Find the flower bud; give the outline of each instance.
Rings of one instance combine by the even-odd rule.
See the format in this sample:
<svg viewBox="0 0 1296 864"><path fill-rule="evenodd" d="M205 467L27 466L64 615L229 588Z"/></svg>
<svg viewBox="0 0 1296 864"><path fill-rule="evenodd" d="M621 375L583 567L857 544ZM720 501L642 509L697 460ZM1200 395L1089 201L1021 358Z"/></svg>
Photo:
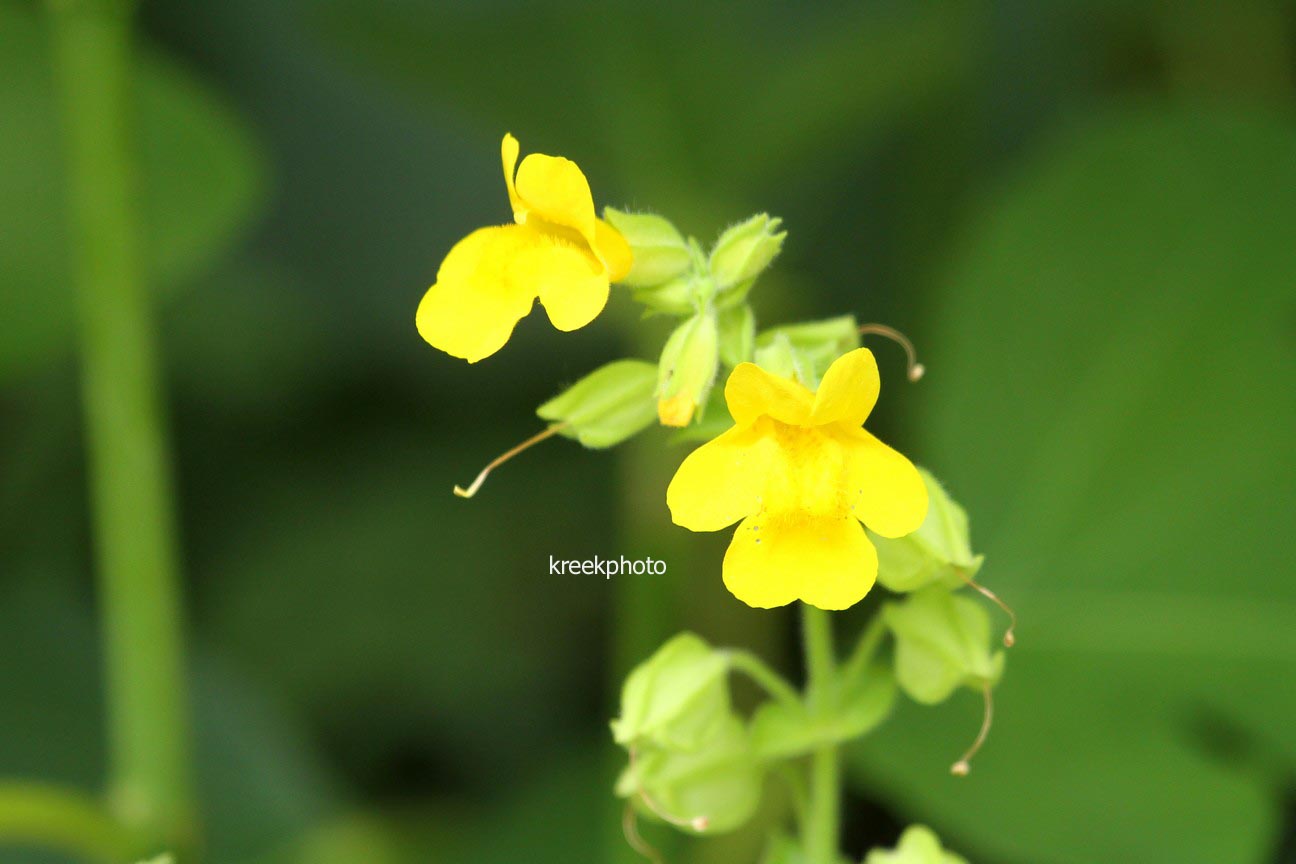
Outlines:
<svg viewBox="0 0 1296 864"><path fill-rule="evenodd" d="M716 315L705 311L687 320L672 333L665 344L659 364L657 393L659 420L663 425L681 427L691 422L698 407L705 404L715 380L719 365L719 336Z"/></svg>
<svg viewBox="0 0 1296 864"><path fill-rule="evenodd" d="M710 253L709 270L721 294L734 289L740 290L762 273L779 253L787 232L778 231L782 220L759 214L743 222L732 226L723 233Z"/></svg>
<svg viewBox="0 0 1296 864"><path fill-rule="evenodd" d="M631 270L619 282L635 289L661 285L684 275L690 268L692 257L687 243L677 229L663 217L648 213L626 213L607 206L604 210L604 218L621 233L631 248L634 260Z"/></svg>
<svg viewBox="0 0 1296 864"><path fill-rule="evenodd" d="M649 362L637 360L620 360L608 364L582 378L564 392L537 408L538 416L553 423L565 424L561 434L574 438L584 446L596 449L610 447L640 432L653 422L653 394L656 383L656 367Z"/></svg>

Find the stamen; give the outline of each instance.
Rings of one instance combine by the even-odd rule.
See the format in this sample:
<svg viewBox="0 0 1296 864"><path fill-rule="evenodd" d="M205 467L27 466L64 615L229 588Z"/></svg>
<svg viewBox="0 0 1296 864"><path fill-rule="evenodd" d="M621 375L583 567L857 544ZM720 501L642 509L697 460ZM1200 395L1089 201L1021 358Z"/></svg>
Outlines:
<svg viewBox="0 0 1296 864"><path fill-rule="evenodd" d="M925 373L925 366L918 362L915 348L910 340L901 332L889 326L878 323L870 323L860 326L859 331L861 335L880 335L890 339L902 346L907 356L907 376L911 382L916 382L922 378Z"/></svg>
<svg viewBox="0 0 1296 864"><path fill-rule="evenodd" d="M1014 611L1000 598L992 591L964 574L962 570L957 569L958 575L966 584L1000 607L1010 617L1010 625L1003 637L1003 643L1006 648L1012 648L1015 644L1015 637L1014 632L1018 621Z"/></svg>
<svg viewBox="0 0 1296 864"><path fill-rule="evenodd" d="M982 724L978 734L973 743L958 761L952 765L950 770L953 775L962 777L970 774L970 762L984 743L988 735L993 719L993 706L992 691L990 683L986 682L983 687L984 711Z"/></svg>
<svg viewBox="0 0 1296 864"><path fill-rule="evenodd" d="M464 498L471 498L477 493L491 471L515 456L559 432L566 427L567 423L559 423L549 427L507 451L490 462L479 474L469 487L465 489L457 485L453 489L455 495Z"/></svg>

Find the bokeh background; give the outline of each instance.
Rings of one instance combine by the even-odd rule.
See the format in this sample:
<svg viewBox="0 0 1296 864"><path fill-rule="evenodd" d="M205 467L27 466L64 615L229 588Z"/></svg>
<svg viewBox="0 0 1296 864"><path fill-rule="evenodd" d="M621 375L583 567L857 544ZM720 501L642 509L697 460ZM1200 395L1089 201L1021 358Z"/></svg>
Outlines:
<svg viewBox="0 0 1296 864"><path fill-rule="evenodd" d="M904 705L885 728L851 749L846 841L855 856L921 820L977 864L1296 862L1296 137L1296 6L1278 2L626 2L157 0L139 10L138 119L150 276L156 292L180 502L202 795L211 862L630 862L609 790L619 762L606 728L623 672L678 628L764 652L795 677L795 616L742 608L719 584L725 537L694 536L667 524L663 489L685 451L655 431L609 454L553 440L500 471L470 503L448 494L494 455L539 428L533 408L588 370L618 356L652 356L663 331L619 295L593 327L565 336L533 314L502 353L472 368L421 343L412 312L450 244L474 227L508 220L497 143L510 130L531 150L576 158L603 204L660 211L707 243L728 223L763 209L786 219L787 250L753 297L766 324L851 313L905 329L917 342L929 375L909 386L895 347L878 343L885 384L874 429L935 471L970 512L985 581L1015 603L1022 620L989 744L966 781L945 770L975 731L981 705L970 691L935 709ZM0 774L97 786L104 771L101 687L68 258L48 34L36 3L0 1L0 728ZM650 555L668 560L667 577L551 577L549 555ZM679 862L756 861L760 829L672 847L667 833L644 829ZM0 861L53 860L6 848ZM876 597L841 625L857 628Z"/></svg>

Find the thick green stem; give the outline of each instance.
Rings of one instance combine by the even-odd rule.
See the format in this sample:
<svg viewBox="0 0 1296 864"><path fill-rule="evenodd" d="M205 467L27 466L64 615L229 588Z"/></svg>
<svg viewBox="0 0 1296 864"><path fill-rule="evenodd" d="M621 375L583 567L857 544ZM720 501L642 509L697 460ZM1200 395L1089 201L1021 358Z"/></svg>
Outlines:
<svg viewBox="0 0 1296 864"><path fill-rule="evenodd" d="M838 855L840 806L840 769L836 745L825 745L812 753L809 803L803 839L808 864L835 864ZM802 604L805 651L807 668L807 692L811 712L831 710L836 684L837 673L830 614L807 604Z"/></svg>
<svg viewBox="0 0 1296 864"><path fill-rule="evenodd" d="M106 665L111 805L125 825L142 830L155 845L186 851L192 836L193 808L177 556L168 448L164 431L153 323L143 276L135 208L138 198L133 165L130 4L100 0L50 0L54 54L64 122L68 196L80 322L80 346L86 441Z"/></svg>

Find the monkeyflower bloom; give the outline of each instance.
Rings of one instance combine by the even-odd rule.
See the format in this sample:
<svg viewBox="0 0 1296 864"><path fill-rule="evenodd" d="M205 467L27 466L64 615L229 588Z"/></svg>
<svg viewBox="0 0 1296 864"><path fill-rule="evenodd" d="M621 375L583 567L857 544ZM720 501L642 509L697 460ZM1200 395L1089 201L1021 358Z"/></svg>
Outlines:
<svg viewBox="0 0 1296 864"><path fill-rule="evenodd" d="M830 366L815 394L795 381L776 376L749 362L735 367L725 386L725 398L736 425L687 456L668 487L667 502L675 523L692 531L717 531L741 520L723 562L724 585L741 601L758 608L778 607L798 599L823 609L842 610L861 600L876 581L878 556L861 523L882 537L900 537L917 529L925 518L929 500L921 476L909 460L861 428L877 400L881 384L874 356L864 347L843 355Z"/></svg>
<svg viewBox="0 0 1296 864"><path fill-rule="evenodd" d="M632 250L618 231L596 216L590 186L577 164L565 158L530 153L518 167L519 145L513 135L504 135L501 152L506 185L515 223L478 229L456 244L440 265L435 284L426 292L416 312L416 325L421 336L432 346L471 363L495 353L506 343L517 322L529 313L537 297L557 330L570 331L587 325L602 311L608 299L610 283L622 279L632 266Z"/></svg>

